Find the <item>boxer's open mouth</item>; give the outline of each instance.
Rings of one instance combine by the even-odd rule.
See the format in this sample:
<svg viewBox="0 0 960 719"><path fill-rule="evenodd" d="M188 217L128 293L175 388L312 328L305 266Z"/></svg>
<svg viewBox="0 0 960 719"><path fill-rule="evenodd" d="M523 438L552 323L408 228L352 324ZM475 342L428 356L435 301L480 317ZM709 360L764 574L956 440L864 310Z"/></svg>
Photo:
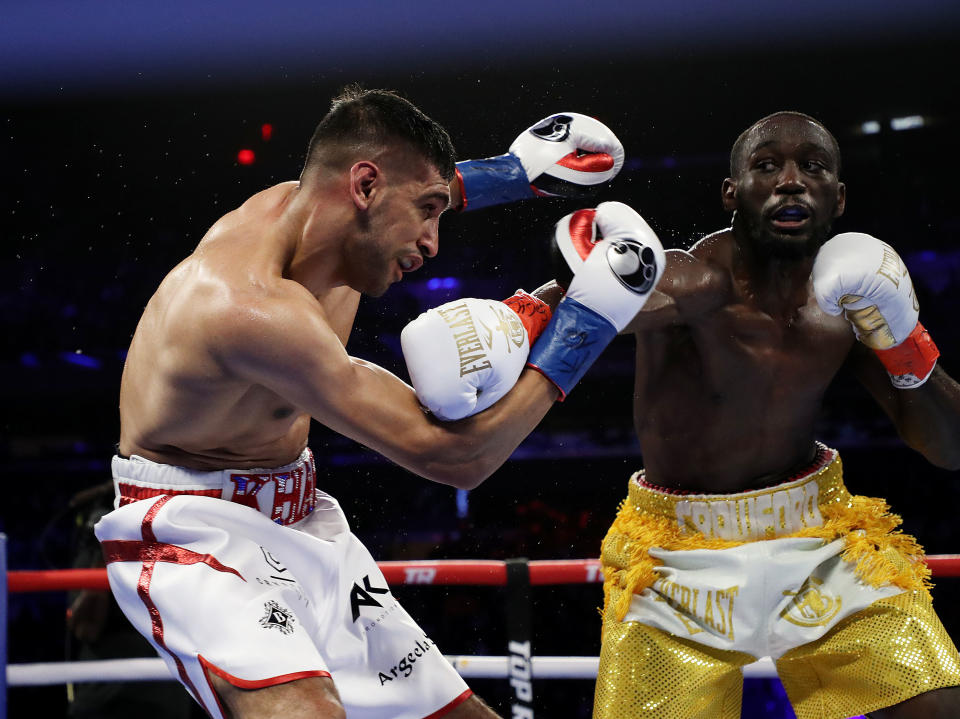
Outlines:
<svg viewBox="0 0 960 719"><path fill-rule="evenodd" d="M783 229L789 229L801 227L811 216L811 212L807 207L797 204L791 204L782 207L773 212L771 216L771 220L774 225Z"/></svg>

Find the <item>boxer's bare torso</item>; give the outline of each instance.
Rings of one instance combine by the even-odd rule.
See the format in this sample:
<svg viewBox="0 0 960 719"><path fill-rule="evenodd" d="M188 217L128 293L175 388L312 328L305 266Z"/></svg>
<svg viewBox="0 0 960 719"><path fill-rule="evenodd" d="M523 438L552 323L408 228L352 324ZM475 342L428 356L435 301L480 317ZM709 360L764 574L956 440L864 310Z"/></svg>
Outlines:
<svg viewBox="0 0 960 719"><path fill-rule="evenodd" d="M848 356L855 340L846 319L825 314L817 305L808 277L813 261L772 264L760 271L748 263L729 230L706 237L689 252L669 251L667 275L659 288L670 296L651 299L647 324L660 315L659 327L645 331L638 320L634 420L642 448L648 481L661 486L717 492L731 492L774 482L813 458L814 426L826 388Z"/></svg>
<svg viewBox="0 0 960 719"><path fill-rule="evenodd" d="M290 228L281 220L298 188L296 183L284 183L253 196L244 205L220 219L209 231L194 252L169 273L147 305L132 340L121 383L120 406L122 421L120 451L125 455L137 454L155 461L202 469L279 466L296 457L306 445L310 418L302 409L270 390L232 372L218 342L218 334L227 331L232 316L240 323L255 306L306 312L330 326L345 345L360 296L348 287L322 288L315 299L304 286L283 276L296 237L284 235Z"/></svg>
<svg viewBox="0 0 960 719"><path fill-rule="evenodd" d="M783 112L756 124L734 145L731 176L724 181L721 192L724 209L735 214L731 228L703 238L687 252L671 251L658 290L631 325L638 341L634 415L648 481L659 486L703 492L735 492L782 482L814 458L815 426L825 391L842 366L846 365L891 419L902 439L932 462L945 467L956 467L957 384L938 366L922 388L894 390L878 357L856 339L846 318L823 313L814 296L811 275L815 258L845 206L845 186L838 181L839 152L832 137L815 120Z"/></svg>

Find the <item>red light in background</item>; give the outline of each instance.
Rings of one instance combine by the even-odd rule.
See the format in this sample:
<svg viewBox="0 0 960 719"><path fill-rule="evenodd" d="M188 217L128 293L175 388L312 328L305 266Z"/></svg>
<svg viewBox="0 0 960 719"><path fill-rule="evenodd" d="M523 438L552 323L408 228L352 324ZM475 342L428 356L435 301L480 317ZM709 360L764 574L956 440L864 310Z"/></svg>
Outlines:
<svg viewBox="0 0 960 719"><path fill-rule="evenodd" d="M237 162L242 165L252 165L255 161L255 154L252 150L248 149L240 149L237 154Z"/></svg>
<svg viewBox="0 0 960 719"><path fill-rule="evenodd" d="M264 141L268 142L271 140L273 132L273 128L272 124L268 123L264 123L261 127L261 136Z"/></svg>

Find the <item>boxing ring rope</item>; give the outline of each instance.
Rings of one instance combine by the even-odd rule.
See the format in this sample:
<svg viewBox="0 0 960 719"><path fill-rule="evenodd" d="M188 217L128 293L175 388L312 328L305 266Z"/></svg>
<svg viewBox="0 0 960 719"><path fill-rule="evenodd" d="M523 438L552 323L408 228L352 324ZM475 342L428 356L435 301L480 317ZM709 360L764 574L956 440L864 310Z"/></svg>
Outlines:
<svg viewBox="0 0 960 719"><path fill-rule="evenodd" d="M523 579L528 586L594 584L604 581L599 561L594 559L575 560L473 560L387 561L377 563L390 585L509 586L510 564L521 563L525 572ZM130 658L95 661L35 663L7 666L6 678L8 686L30 686L88 682L173 680L161 658ZM108 590L106 569L7 571L6 585L8 593L78 590ZM532 656L530 660L531 676L535 678L593 679L597 674L598 657L564 657ZM446 657L464 678L506 678L515 673L514 656L450 656ZM926 560L935 578L960 577L960 554L927 556ZM776 677L772 662L766 658L744 668L746 677ZM0 651L6 648L6 621L0 629ZM6 595L0 593L0 618L5 618ZM5 565L0 557L0 571Z"/></svg>
<svg viewBox="0 0 960 719"><path fill-rule="evenodd" d="M505 586L507 577L507 562L498 560L419 560L415 561L378 561L378 566L390 585L440 585ZM107 591L109 587L105 568L91 569L29 570L9 570L7 577L7 590L11 593L85 589ZM598 559L571 559L567 560L532 560L528 562L531 586L597 583L604 581ZM926 561L934 577L960 577L960 554L927 555Z"/></svg>

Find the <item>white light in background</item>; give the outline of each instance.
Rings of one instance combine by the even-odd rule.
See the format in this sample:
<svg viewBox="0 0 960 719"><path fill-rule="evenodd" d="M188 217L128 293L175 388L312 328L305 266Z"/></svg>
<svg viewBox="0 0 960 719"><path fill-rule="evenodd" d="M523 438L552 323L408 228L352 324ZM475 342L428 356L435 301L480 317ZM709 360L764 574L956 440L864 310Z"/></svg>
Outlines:
<svg viewBox="0 0 960 719"><path fill-rule="evenodd" d="M892 118L890 122L891 129L895 131L900 131L919 128L924 126L925 122L923 116L919 115L911 115L902 117Z"/></svg>

